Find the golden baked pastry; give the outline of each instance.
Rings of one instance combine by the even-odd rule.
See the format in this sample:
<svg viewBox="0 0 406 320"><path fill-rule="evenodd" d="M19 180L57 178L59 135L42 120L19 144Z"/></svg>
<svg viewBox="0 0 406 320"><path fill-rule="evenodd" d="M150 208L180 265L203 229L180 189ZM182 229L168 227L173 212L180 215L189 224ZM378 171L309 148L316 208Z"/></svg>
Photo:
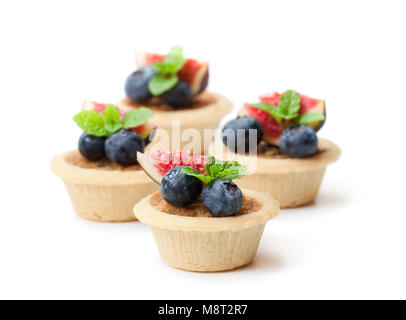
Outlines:
<svg viewBox="0 0 406 320"><path fill-rule="evenodd" d="M243 189L245 208L243 213L235 216L218 218L201 215L196 216L196 212L201 212L201 206L185 208L180 208L178 215L176 210L169 213L167 208L160 206L159 192L148 196L135 205L134 213L138 220L150 226L161 255L165 262L176 268L189 271L208 272L231 270L245 265L251 262L255 255L264 229L267 221L275 217L279 212L279 203L268 194L252 190ZM184 214L189 210L189 215Z"/></svg>
<svg viewBox="0 0 406 320"><path fill-rule="evenodd" d="M122 167L105 160L98 162L92 162L88 161L81 156L79 151L75 150L56 156L51 162L51 170L64 181L66 187L75 210L80 216L91 220L111 222L128 221L136 220L132 211L134 204L147 195L155 191L159 190L159 186L154 183L137 165L129 167Z"/></svg>

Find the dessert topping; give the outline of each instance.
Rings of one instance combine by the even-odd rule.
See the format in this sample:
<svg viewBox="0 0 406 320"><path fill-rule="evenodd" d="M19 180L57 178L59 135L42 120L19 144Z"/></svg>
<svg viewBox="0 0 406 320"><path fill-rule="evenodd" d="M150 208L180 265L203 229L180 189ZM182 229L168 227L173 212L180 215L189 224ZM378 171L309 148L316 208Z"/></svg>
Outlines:
<svg viewBox="0 0 406 320"><path fill-rule="evenodd" d="M256 151L256 149L263 137L263 130L260 122L254 118L245 116L231 120L223 127L222 132L222 137L223 141L229 148L236 152L247 152ZM256 132L256 137L251 134ZM251 135L253 137L250 139Z"/></svg>
<svg viewBox="0 0 406 320"><path fill-rule="evenodd" d="M161 194L164 200L173 206L184 207L197 202L201 194L203 205L210 213L214 217L223 217L236 215L242 206L243 198L242 193L238 186L231 181L234 179L240 178L246 173L246 168L234 161L220 161L210 156L207 160L203 170L201 166L197 166L198 170L189 166L178 166L169 170L162 179L161 184ZM145 155L138 154L143 169L151 176L148 170L152 168L145 169L147 164L152 165L146 159Z"/></svg>
<svg viewBox="0 0 406 320"><path fill-rule="evenodd" d="M166 104L172 107L176 107L180 108L185 107L191 104L193 100L193 96L190 87L187 83L183 81L179 81L172 89L163 93L161 97L162 101Z"/></svg>
<svg viewBox="0 0 406 320"><path fill-rule="evenodd" d="M208 184L203 190L202 195L202 201L205 208L210 212L212 216L217 217L222 217L233 216L237 214L240 210L242 206L243 202L243 196L241 191L236 184L231 181L224 179L217 179Z"/></svg>
<svg viewBox="0 0 406 320"><path fill-rule="evenodd" d="M299 94L292 90L288 90L281 96L279 101L278 106L265 102L249 104L254 107L265 111L271 115L278 123L283 130L291 125L303 124L307 124L326 120L324 114L310 112L302 114L299 114L301 98Z"/></svg>
<svg viewBox="0 0 406 320"><path fill-rule="evenodd" d="M289 90L282 94L272 93L260 97L261 103L245 104L239 114L243 118L238 118L227 123L223 130L223 142L227 147L235 152L245 152L250 151L260 143L261 138L272 145L279 146L282 153L290 157L299 158L309 157L317 152L318 139L315 132L321 128L325 121L325 104L323 100L319 100L307 97L292 90ZM254 146L249 145L254 142L249 140L249 129L257 129L257 136L260 137ZM252 119L256 119L260 125L256 124ZM246 134L238 134L239 131ZM284 137L283 141L280 139Z"/></svg>
<svg viewBox="0 0 406 320"><path fill-rule="evenodd" d="M324 100L320 100L308 97L291 90L281 94L276 92L265 94L260 97L260 103L254 104L245 104L243 108L239 111L239 116L249 116L258 120L262 125L264 132L264 140L274 145L279 145L279 140L283 130L291 125L298 124L307 124L317 132L323 125L325 121L325 116L326 112Z"/></svg>
<svg viewBox="0 0 406 320"><path fill-rule="evenodd" d="M78 147L81 154L87 159L91 161L98 161L105 158L105 146L104 148L106 137L99 137L83 132L79 140Z"/></svg>
<svg viewBox="0 0 406 320"><path fill-rule="evenodd" d="M126 129L122 129L110 135L106 140L105 144L105 148L106 156L113 162L122 166L128 166L132 165L137 164L137 152L144 152L145 143L138 133L132 130Z"/></svg>
<svg viewBox="0 0 406 320"><path fill-rule="evenodd" d="M282 153L292 158L303 158L308 157L316 153L318 148L318 139L316 134L314 130L306 125L302 124L289 127L283 131L280 141L280 149Z"/></svg>
<svg viewBox="0 0 406 320"><path fill-rule="evenodd" d="M185 61L183 54L182 48L180 46L176 46L171 49L169 54L165 57L163 61L157 61L152 64L152 68L158 73L152 77L149 82L148 85L149 90L152 95L160 95L165 92L173 88L179 82L179 78L176 73L181 69Z"/></svg>
<svg viewBox="0 0 406 320"><path fill-rule="evenodd" d="M81 129L87 133L99 137L105 137L118 131L123 128L127 129L131 128L135 128L147 122L153 115L153 113L150 109L142 107L126 113L121 117L118 107L112 104L106 106L104 113L100 113L94 110L84 110L74 116L74 120Z"/></svg>
<svg viewBox="0 0 406 320"><path fill-rule="evenodd" d="M161 185L161 193L164 200L169 203L175 206L184 207L189 205L197 201L201 193L203 185L200 180L183 172L184 167L180 166L173 169L166 173L162 180Z"/></svg>
<svg viewBox="0 0 406 320"><path fill-rule="evenodd" d="M236 184L231 181L242 177L246 174L246 168L235 161L221 161L209 156L205 167L206 175L192 168L184 167L181 171L200 180L206 185L202 193L202 201L205 208L215 217L223 217L236 215L242 206L243 200L242 192Z"/></svg>
<svg viewBox="0 0 406 320"><path fill-rule="evenodd" d="M171 151L158 149L154 149L147 152L143 154L139 153L137 157L139 163L142 168L156 183L160 184L163 177L168 171L179 166L186 166L191 167L200 172L205 172L205 164L206 160L204 156L196 155L186 151Z"/></svg>
<svg viewBox="0 0 406 320"><path fill-rule="evenodd" d="M114 105L110 104L105 106L103 112L92 110L84 110L74 116L74 120L84 132L79 140L79 151L87 160L96 161L103 159L105 155L110 161L123 166L127 166L137 164L137 152L143 152L145 145L143 135L136 132L150 130L151 126L146 125L147 121L153 115L152 111L146 108L139 108L126 113L121 116L119 109Z"/></svg>
<svg viewBox="0 0 406 320"><path fill-rule="evenodd" d="M125 91L128 98L137 103L146 101L153 96L159 96L166 105L175 108L183 108L190 105L193 101L193 97L203 91L207 88L209 75L207 62L202 62L192 59L185 59L183 55L183 49L179 46L174 46L168 55L162 55L151 53L139 53L137 56L137 62L139 70L132 73L127 79L125 86Z"/></svg>
<svg viewBox="0 0 406 320"><path fill-rule="evenodd" d="M217 179L223 179L231 181L232 180L241 178L245 175L246 171L246 167L242 166L236 161L224 161L218 160L212 156L208 156L205 166L205 174L193 168L189 167L185 167L181 170L186 174L195 177L201 181L206 185L213 181Z"/></svg>
<svg viewBox="0 0 406 320"><path fill-rule="evenodd" d="M125 91L128 98L135 102L144 102L153 97L149 90L148 86L149 82L156 74L155 70L151 66L147 66L137 70L129 75L125 83Z"/></svg>

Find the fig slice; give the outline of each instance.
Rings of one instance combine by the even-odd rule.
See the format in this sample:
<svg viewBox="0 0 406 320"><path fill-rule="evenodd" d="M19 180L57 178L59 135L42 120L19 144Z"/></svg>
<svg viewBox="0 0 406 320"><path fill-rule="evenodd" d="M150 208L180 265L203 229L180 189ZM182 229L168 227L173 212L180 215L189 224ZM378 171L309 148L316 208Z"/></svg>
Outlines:
<svg viewBox="0 0 406 320"><path fill-rule="evenodd" d="M148 159L148 155L145 153L137 152L137 159L138 163L145 173L155 182L159 185L161 184L161 181L163 177L158 171L151 161Z"/></svg>
<svg viewBox="0 0 406 320"><path fill-rule="evenodd" d="M152 180L158 184L160 184L163 177L168 171L176 167L181 166L189 166L203 173L205 172L204 168L206 160L204 156L196 156L188 152L182 151L170 151L158 149L153 149L143 153L137 152L137 159L138 163L145 172Z"/></svg>

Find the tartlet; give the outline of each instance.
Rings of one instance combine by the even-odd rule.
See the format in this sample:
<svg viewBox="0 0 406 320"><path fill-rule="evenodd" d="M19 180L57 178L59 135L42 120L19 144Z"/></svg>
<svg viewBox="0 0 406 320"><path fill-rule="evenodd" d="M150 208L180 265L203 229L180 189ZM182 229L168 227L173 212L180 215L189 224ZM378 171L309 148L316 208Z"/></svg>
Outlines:
<svg viewBox="0 0 406 320"><path fill-rule="evenodd" d="M124 112L114 105L110 105L93 102L85 103L86 109L75 115L74 120L83 131L78 142L78 149L56 156L51 162L51 170L64 181L72 203L75 210L80 216L91 220L113 222L136 220L132 212L134 204L147 195L159 189L148 177L138 164L137 151L143 151L149 140L149 135L155 126L149 121L153 114L148 108L140 108L131 112Z"/></svg>
<svg viewBox="0 0 406 320"><path fill-rule="evenodd" d="M279 203L268 194L250 190L242 190L231 180L241 178L246 173L246 168L238 163L218 160L212 156L204 157L189 156L184 152L180 154L181 165L176 166L173 160L179 158L179 152L172 152L171 156L166 152L138 154L140 165L151 178L160 185L160 191L153 194L140 201L134 208L134 214L142 222L150 225L152 231L162 257L168 264L176 268L190 271L209 272L231 270L250 263L255 256L266 222L277 215L279 211Z"/></svg>
<svg viewBox="0 0 406 320"><path fill-rule="evenodd" d="M313 202L317 195L325 172L328 165L337 161L341 154L341 150L337 145L330 141L325 139L319 139L319 152L311 157L301 159L273 156L231 153L221 141L217 139L209 148L209 152L218 158L222 158L225 160L235 160L245 165L250 169L253 164L255 168L255 172L248 171L247 175L240 179L237 183L241 188L248 188L270 193L274 198L279 200L281 208L298 207Z"/></svg>
<svg viewBox="0 0 406 320"><path fill-rule="evenodd" d="M245 197L253 199L257 202L257 207L251 212L239 216L218 218L210 217L193 217L167 213L157 209L151 202L156 193L148 196L139 202L134 208L134 213L138 220L150 226L161 255L166 263L176 268L189 271L206 272L211 272L231 270L246 265L252 261L256 253L266 222L276 216L279 211L278 201L271 198L269 194L251 190L243 190Z"/></svg>
<svg viewBox="0 0 406 320"><path fill-rule="evenodd" d="M75 211L82 217L88 219L97 221L114 222L131 221L136 220L132 211L134 204L147 195L158 190L158 186L150 180L143 170L136 166L129 168L121 168L113 165L113 168L103 167L85 167L77 164L85 161L77 150L75 150L56 156L51 162L51 168L54 173L64 181Z"/></svg>
<svg viewBox="0 0 406 320"><path fill-rule="evenodd" d="M211 136L223 117L233 109L232 103L226 98L220 94L207 91L209 76L209 63L185 58L181 47L175 45L167 55L152 53L138 53L136 57L138 69L130 74L127 78L124 86L126 97L118 103L121 109L128 111L141 106L146 106L154 110L154 116L152 120L158 127L157 136L163 136L152 142L160 148L175 150L179 149L186 150L192 150L196 153L205 153L211 140L205 143L204 129L211 130ZM175 126L176 122L179 128Z"/></svg>
<svg viewBox="0 0 406 320"><path fill-rule="evenodd" d="M309 97L298 93L292 90L288 90L282 94L274 92L260 96L260 103L246 103L239 111L237 118L229 121L222 129L222 142L219 138L213 142L209 149L210 153L223 160L235 160L248 167L248 173L237 184L243 188L250 188L269 193L279 201L281 208L298 207L312 202L318 193L327 165L337 161L341 153L339 147L329 140L319 139L316 134L324 124L326 112L325 101Z"/></svg>

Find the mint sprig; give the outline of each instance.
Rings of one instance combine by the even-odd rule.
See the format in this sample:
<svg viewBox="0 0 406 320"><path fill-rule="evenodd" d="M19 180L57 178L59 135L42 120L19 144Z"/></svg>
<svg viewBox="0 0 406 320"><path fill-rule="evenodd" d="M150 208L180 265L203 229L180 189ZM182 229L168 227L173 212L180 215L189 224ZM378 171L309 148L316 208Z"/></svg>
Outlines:
<svg viewBox="0 0 406 320"><path fill-rule="evenodd" d="M166 56L164 60L156 62L152 65L153 69L158 73L151 78L148 84L148 89L152 95L160 95L165 92L173 88L179 81L177 73L183 66L183 65L186 60L183 56L183 51L180 46L176 46L171 49L170 53Z"/></svg>
<svg viewBox="0 0 406 320"><path fill-rule="evenodd" d="M151 94L155 95L159 95L173 88L179 81L178 77L176 75L166 76L161 74L157 74L151 78L148 84L148 88Z"/></svg>
<svg viewBox="0 0 406 320"><path fill-rule="evenodd" d="M278 106L280 111L282 115L291 116L296 116L300 108L300 103L301 99L299 94L293 90L289 90L283 94L280 99Z"/></svg>
<svg viewBox="0 0 406 320"><path fill-rule="evenodd" d="M103 115L102 115L97 112L93 110L80 111L81 112L74 116L74 120L82 130L89 134L99 137L108 136L111 132L105 128L105 124Z"/></svg>
<svg viewBox="0 0 406 320"><path fill-rule="evenodd" d="M89 134L99 137L104 137L116 132L123 128L133 128L141 125L148 121L153 115L153 113L150 109L142 107L131 111L127 113L122 117L120 117L120 113L117 106L111 104L106 106L103 115L93 110L84 110L75 115L73 119L82 130Z"/></svg>
<svg viewBox="0 0 406 320"><path fill-rule="evenodd" d="M197 170L190 167L185 167L181 170L186 174L195 177L202 181L206 185L213 181L217 179L221 179L232 180L242 178L246 173L246 167L242 166L236 161L224 161L218 160L211 156L209 156L206 163L205 167L206 175Z"/></svg>
<svg viewBox="0 0 406 320"><path fill-rule="evenodd" d="M121 120L121 124L122 123L124 128L128 129L137 127L145 123L153 116L153 112L149 109L144 107L140 107L140 108L132 110L124 114L124 115Z"/></svg>
<svg viewBox="0 0 406 320"><path fill-rule="evenodd" d="M323 121L325 120L325 116L323 114L317 113L306 113L301 115L300 115L296 118L295 119L295 124L305 124L314 122L319 121Z"/></svg>
<svg viewBox="0 0 406 320"><path fill-rule="evenodd" d="M103 117L104 117L104 126L107 131L112 133L117 131L121 129L122 128L122 124L120 120L120 114L118 108L114 105L111 104L106 106Z"/></svg>
<svg viewBox="0 0 406 320"><path fill-rule="evenodd" d="M282 129L290 125L295 124L306 124L311 123L317 121L321 121L325 120L324 115L319 113L308 113L299 115L300 105L301 100L300 95L296 92L292 90L289 90L281 96L278 106L266 103L255 103L250 105L258 109L264 110L268 113L278 122Z"/></svg>

